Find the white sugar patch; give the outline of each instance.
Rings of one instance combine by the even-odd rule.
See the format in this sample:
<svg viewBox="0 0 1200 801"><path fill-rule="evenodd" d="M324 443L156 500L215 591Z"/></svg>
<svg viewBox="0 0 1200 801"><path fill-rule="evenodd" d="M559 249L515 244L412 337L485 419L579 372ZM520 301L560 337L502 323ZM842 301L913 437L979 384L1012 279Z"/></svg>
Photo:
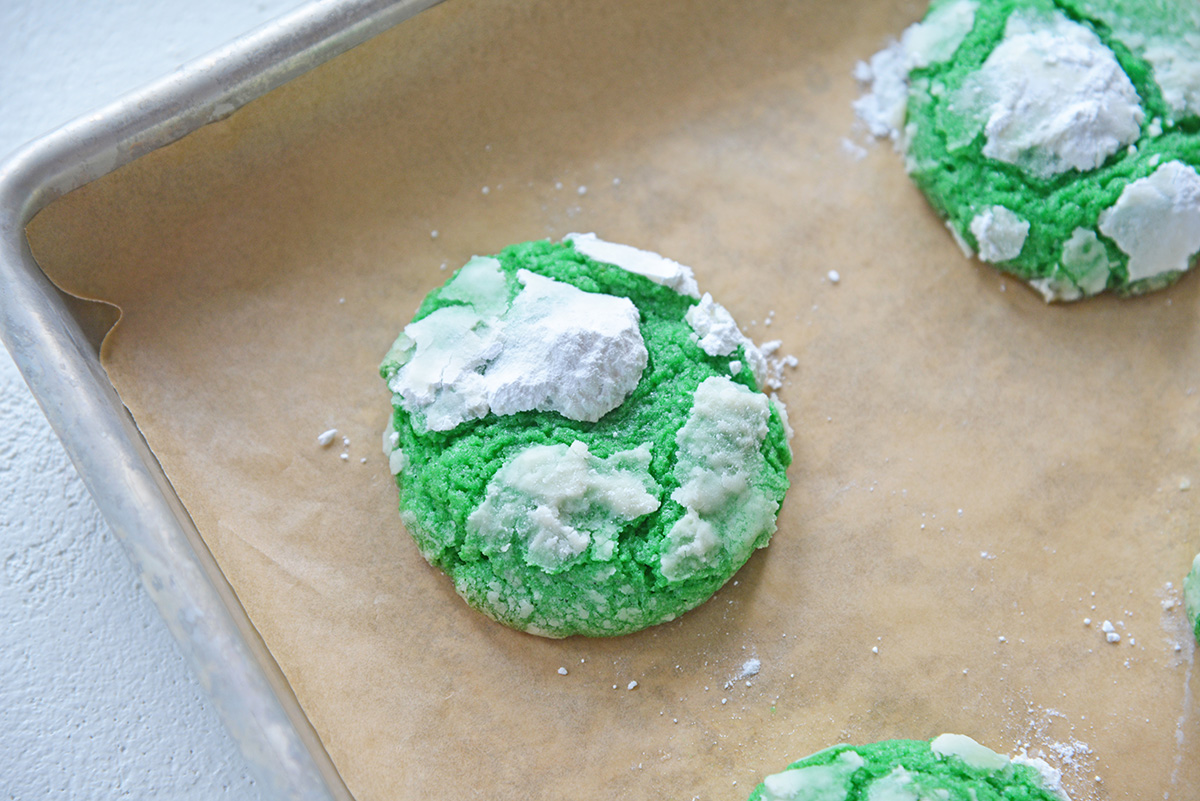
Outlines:
<svg viewBox="0 0 1200 801"><path fill-rule="evenodd" d="M924 21L916 23L905 30L900 39L874 55L869 61L859 61L853 74L866 91L853 105L856 114L872 135L879 138L890 138L898 150L903 150L909 85L909 72L915 68L943 62L951 58L973 26L977 3L972 0L960 0L944 4L932 11Z"/></svg>
<svg viewBox="0 0 1200 801"><path fill-rule="evenodd" d="M728 689L732 688L736 682L743 681L757 675L761 671L762 665L761 661L756 657L751 657L744 661L736 673L726 680L724 687Z"/></svg>
<svg viewBox="0 0 1200 801"><path fill-rule="evenodd" d="M1129 257L1128 268L1130 281L1136 281L1172 271L1188 270L1193 256L1200 250L1200 175L1191 167L1176 161L1172 161L1158 167L1151 176L1134 181L1125 187L1114 206L1101 213L1098 226L1101 233L1114 240Z"/></svg>
<svg viewBox="0 0 1200 801"><path fill-rule="evenodd" d="M593 233L569 233L563 241L572 243L577 251L597 261L613 265L630 272L644 276L655 282L671 288L683 295L700 298L699 289L691 268L655 253L627 245L608 242L600 239Z"/></svg>
<svg viewBox="0 0 1200 801"><path fill-rule="evenodd" d="M1137 92L1112 53L1090 29L1062 15L1019 10L1008 19L1003 39L976 73L971 74L951 100L950 109L965 122L961 140L948 142L952 150L967 143L982 131L986 138L983 155L1020 167L1043 179L1072 169L1090 170L1100 166L1106 158L1138 139L1144 115Z"/></svg>
<svg viewBox="0 0 1200 801"><path fill-rule="evenodd" d="M516 275L523 287L510 304L500 264L492 258L474 258L442 289L442 299L462 301L462 305L446 306L407 326L385 358L384 369L390 371L388 385L394 394L394 401L433 431L445 431L492 412L503 415L532 410L558 412L569 419L593 422L621 404L638 383L649 358L639 328L640 314L629 299L591 292L520 269Z"/></svg>

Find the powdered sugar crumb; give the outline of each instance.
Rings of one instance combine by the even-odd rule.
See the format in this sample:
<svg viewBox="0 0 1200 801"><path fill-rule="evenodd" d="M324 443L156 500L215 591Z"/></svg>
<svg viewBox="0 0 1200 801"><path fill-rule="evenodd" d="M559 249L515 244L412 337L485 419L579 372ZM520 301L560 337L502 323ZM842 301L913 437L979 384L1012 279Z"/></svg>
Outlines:
<svg viewBox="0 0 1200 801"><path fill-rule="evenodd" d="M769 389L777 390L783 387L783 373L786 368L796 368L799 363L797 358L792 355L778 355L783 343L779 340L772 340L762 344L758 349L765 361L765 371L764 382Z"/></svg>
<svg viewBox="0 0 1200 801"><path fill-rule="evenodd" d="M1074 736L1075 725L1068 723L1066 714L1054 708L1038 708L1026 703L1026 710L1029 715L1024 736L1017 738L1015 743L1017 755L1013 761L1031 766L1039 770L1049 786L1057 792L1063 793L1061 778L1066 777L1074 788L1083 788L1086 782L1096 776L1095 758L1092 748L1085 742ZM1065 726L1069 730L1065 737L1054 733ZM1086 796L1072 795L1076 801L1085 801Z"/></svg>
<svg viewBox="0 0 1200 801"><path fill-rule="evenodd" d="M842 152L854 161L860 161L866 158L868 152L866 148L849 138L843 137L841 140L841 148Z"/></svg>

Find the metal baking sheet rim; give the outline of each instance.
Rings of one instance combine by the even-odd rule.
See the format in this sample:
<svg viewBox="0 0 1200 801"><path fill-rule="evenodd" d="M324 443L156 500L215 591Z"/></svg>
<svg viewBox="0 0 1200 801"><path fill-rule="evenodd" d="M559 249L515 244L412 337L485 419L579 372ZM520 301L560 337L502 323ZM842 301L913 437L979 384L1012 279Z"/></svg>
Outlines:
<svg viewBox="0 0 1200 801"><path fill-rule="evenodd" d="M67 296L55 287L35 263L23 230L34 216L57 198L229 114L258 97L435 4L441 0L318 0L263 26L159 80L26 145L0 164L0 336L100 509L118 537L202 685L206 689L267 797L308 801L352 798L278 667L255 630L102 368L97 350Z"/></svg>

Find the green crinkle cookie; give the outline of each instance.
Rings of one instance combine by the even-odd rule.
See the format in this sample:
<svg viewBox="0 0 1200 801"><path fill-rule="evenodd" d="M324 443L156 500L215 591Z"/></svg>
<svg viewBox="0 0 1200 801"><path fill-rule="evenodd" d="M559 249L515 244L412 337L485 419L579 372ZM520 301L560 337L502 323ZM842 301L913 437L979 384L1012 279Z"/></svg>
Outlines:
<svg viewBox="0 0 1200 801"><path fill-rule="evenodd" d="M1200 642L1200 553L1195 558L1191 568L1183 582L1183 590L1185 611L1189 621L1192 625L1194 634L1198 642Z"/></svg>
<svg viewBox="0 0 1200 801"><path fill-rule="evenodd" d="M905 154L907 170L965 250L1036 287L1048 300L1074 300L1109 290L1126 296L1169 286L1194 264L1200 248L1200 6L1192 0L934 0L924 21L906 31L901 41L871 61L875 98L860 102L859 113L870 112L889 84L903 83L901 99L890 105L897 144Z"/></svg>
<svg viewBox="0 0 1200 801"><path fill-rule="evenodd" d="M428 296L380 366L393 398L393 417L383 445L398 483L401 519L427 560L450 576L458 593L472 606L507 626L548 637L620 635L672 619L711 597L774 532L791 456L783 407L762 392L764 359L721 306L697 291L690 269L653 254L596 240L592 235L572 235L562 244L531 242L512 246L493 257L476 257Z"/></svg>
<svg viewBox="0 0 1200 801"><path fill-rule="evenodd" d="M819 752L789 765L785 771L767 777L752 793L749 801L924 801L935 799L946 801L1063 801L1068 798L1059 783L1059 773L1040 759L1009 759L962 735L944 734L930 741L892 740L862 746L840 745Z"/></svg>

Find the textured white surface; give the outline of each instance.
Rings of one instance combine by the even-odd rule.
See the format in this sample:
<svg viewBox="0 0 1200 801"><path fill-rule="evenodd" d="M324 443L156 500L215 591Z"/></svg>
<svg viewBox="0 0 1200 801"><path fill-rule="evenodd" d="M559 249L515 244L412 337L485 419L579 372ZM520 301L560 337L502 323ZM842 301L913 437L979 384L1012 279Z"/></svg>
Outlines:
<svg viewBox="0 0 1200 801"><path fill-rule="evenodd" d="M1051 15L1022 9L1009 16L1003 38L976 73L972 73L954 93L949 108L964 121L963 134L950 147L965 145L982 130L986 137L983 155L1020 167L1042 179L1074 169L1084 171L1098 168L1111 155L1138 139L1144 115L1135 89L1112 52L1091 29L1057 11Z"/></svg>
<svg viewBox="0 0 1200 801"><path fill-rule="evenodd" d="M508 305L496 305L494 289L505 286L499 260L475 257L447 283L446 289L466 304L444 307L407 326L384 360L394 404L414 415L414 419L433 431L447 431L491 413L503 416L531 410L556 411L569 419L595 422L622 403L639 382L649 357L640 331L638 310L629 299L585 290L521 269L516 276L522 287Z"/></svg>
<svg viewBox="0 0 1200 801"><path fill-rule="evenodd" d="M6 352L0 352L0 799L261 799L242 759L136 577L121 548L101 518ZM255 3L215 0L203 4L133 0L119 4L67 0L48 4L27 0L5 0L0 13L0 158L25 142L156 77L299 4L296 0L267 0Z"/></svg>

